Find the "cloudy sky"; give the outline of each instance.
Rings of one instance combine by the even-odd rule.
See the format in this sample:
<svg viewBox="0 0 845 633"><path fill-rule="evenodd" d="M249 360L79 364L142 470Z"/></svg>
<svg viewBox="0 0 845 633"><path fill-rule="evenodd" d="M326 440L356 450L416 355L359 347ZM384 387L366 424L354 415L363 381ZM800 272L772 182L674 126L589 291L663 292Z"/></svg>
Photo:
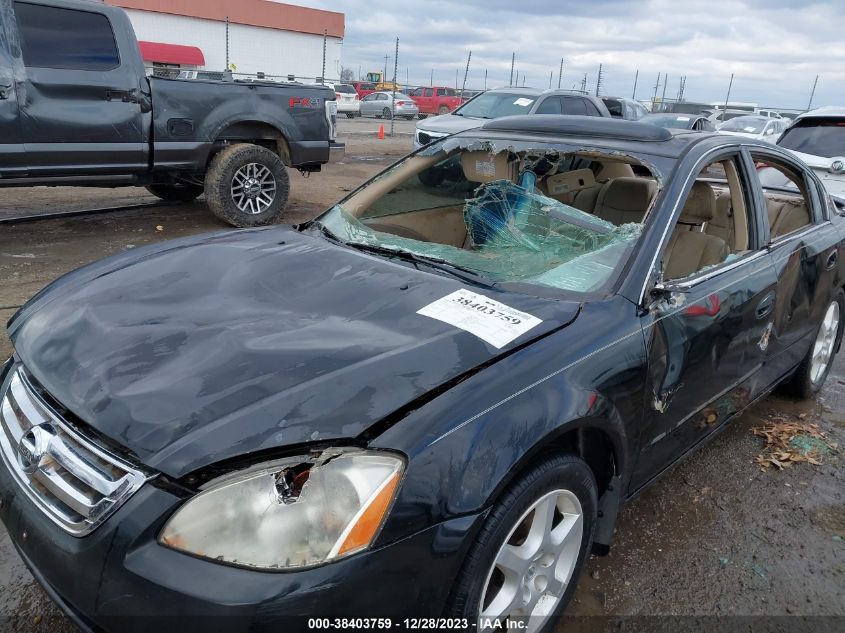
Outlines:
<svg viewBox="0 0 845 633"><path fill-rule="evenodd" d="M557 87L560 59L564 58L563 88L579 87L586 72L588 88L594 92L599 63L604 65L603 94L632 96L636 69L640 69L636 95L640 99L652 98L658 73L668 74L666 97L677 97L680 77L686 75L686 100L716 101L725 99L731 73L736 73L730 100L756 102L762 105L806 108L816 74L820 75L813 105L845 104L845 47L841 33L845 18L845 0L807 3L796 0L596 0L573 2L562 0L334 0L289 0L303 5L339 11L346 14L346 35L343 46L343 64L356 72L383 69L387 53L392 75L394 39L400 37L399 82L405 82L406 68L411 84L427 84L433 70L436 84L454 85L456 69L462 81L468 51L473 51L467 87L482 88L486 68L489 87L507 84L510 74L511 52L515 52L519 83L548 88L551 71L553 87Z"/></svg>

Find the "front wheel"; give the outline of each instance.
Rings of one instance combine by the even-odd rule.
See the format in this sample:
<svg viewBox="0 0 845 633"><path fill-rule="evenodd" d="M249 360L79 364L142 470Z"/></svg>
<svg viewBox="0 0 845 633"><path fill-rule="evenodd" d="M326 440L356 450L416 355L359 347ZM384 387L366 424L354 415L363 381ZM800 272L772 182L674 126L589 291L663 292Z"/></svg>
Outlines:
<svg viewBox="0 0 845 633"><path fill-rule="evenodd" d="M444 115L449 113L450 109L446 106L441 106L438 111L439 116L440 115Z"/></svg>
<svg viewBox="0 0 845 633"><path fill-rule="evenodd" d="M428 115L424 113L419 113L417 116L419 120L423 120L423 119L427 118Z"/></svg>
<svg viewBox="0 0 845 633"><path fill-rule="evenodd" d="M791 378L783 385L783 389L786 393L802 399L813 399L822 388L830 371L838 344L841 337L845 312L845 293L840 289L827 307L824 313L813 344Z"/></svg>
<svg viewBox="0 0 845 633"><path fill-rule="evenodd" d="M182 183L177 183L173 184L152 184L145 187L150 193L165 201L172 202L188 202L193 200L203 193L203 186L194 184Z"/></svg>
<svg viewBox="0 0 845 633"><path fill-rule="evenodd" d="M237 227L255 227L274 223L280 219L285 208L289 193L289 178L284 164L278 155L266 148L251 144L238 144L226 148L214 156L205 178L205 194L210 208L218 218Z"/></svg>
<svg viewBox="0 0 845 633"><path fill-rule="evenodd" d="M383 118L389 120L392 118L392 113L390 109L385 107L382 113Z"/></svg>
<svg viewBox="0 0 845 633"><path fill-rule="evenodd" d="M597 486L592 471L582 459L572 455L559 455L543 459L515 481L494 505L466 559L450 597L449 615L479 623L499 620L504 630L523 630L546 633L551 630L573 594L591 542L597 514ZM516 623L509 627L507 620Z"/></svg>

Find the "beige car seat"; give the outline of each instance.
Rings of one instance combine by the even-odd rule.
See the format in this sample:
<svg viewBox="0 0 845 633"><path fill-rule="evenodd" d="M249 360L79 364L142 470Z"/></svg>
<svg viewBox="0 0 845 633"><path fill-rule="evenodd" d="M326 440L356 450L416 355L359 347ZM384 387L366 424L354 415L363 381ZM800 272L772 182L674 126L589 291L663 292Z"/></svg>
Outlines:
<svg viewBox="0 0 845 633"><path fill-rule="evenodd" d="M706 182L696 181L691 190L669 243L665 255L664 278L668 280L684 278L705 267L723 262L730 252L724 239L700 231L702 224L712 221L715 212L716 200L712 187Z"/></svg>
<svg viewBox="0 0 845 633"><path fill-rule="evenodd" d="M593 213L600 218L617 225L642 222L645 214L657 190L657 185L655 181L650 179L634 177L618 177L604 184L598 194Z"/></svg>

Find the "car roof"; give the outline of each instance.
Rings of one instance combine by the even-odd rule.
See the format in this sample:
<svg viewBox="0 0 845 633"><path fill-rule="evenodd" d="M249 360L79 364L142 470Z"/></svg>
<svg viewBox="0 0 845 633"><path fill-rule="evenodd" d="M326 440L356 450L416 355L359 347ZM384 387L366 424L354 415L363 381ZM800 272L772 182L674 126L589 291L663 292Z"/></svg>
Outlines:
<svg viewBox="0 0 845 633"><path fill-rule="evenodd" d="M509 87L505 86L483 91L489 93L524 93L537 96L555 95L559 94L564 95L575 95L585 97L593 97L587 93L578 90L562 89L541 89L526 87Z"/></svg>
<svg viewBox="0 0 845 633"><path fill-rule="evenodd" d="M808 117L845 117L845 107L839 106L825 106L802 113L797 116L796 120Z"/></svg>

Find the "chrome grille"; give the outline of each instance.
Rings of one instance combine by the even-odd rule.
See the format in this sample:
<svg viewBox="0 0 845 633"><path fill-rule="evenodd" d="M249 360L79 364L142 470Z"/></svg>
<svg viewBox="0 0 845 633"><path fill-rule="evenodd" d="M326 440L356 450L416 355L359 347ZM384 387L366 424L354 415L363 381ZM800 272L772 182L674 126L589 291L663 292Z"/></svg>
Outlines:
<svg viewBox="0 0 845 633"><path fill-rule="evenodd" d="M0 393L0 451L7 466L29 498L53 521L68 532L76 536L88 534L99 525L137 490L145 482L145 474L97 446L70 427L35 391L22 366L18 364L11 368Z"/></svg>

